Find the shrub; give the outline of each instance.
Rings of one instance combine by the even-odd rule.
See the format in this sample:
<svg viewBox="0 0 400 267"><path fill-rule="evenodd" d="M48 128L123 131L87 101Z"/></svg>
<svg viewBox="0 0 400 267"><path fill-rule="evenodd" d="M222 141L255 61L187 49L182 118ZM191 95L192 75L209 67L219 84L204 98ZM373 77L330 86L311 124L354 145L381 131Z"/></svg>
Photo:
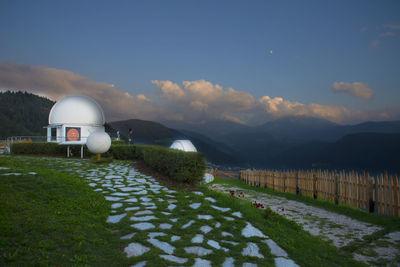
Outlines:
<svg viewBox="0 0 400 267"><path fill-rule="evenodd" d="M130 160L141 159L150 167L161 173L166 175L175 180L180 182L193 183L199 182L203 178L206 167L205 157L200 153L194 152L186 152L159 146L141 146L117 144L112 144L108 152L103 155L105 158L110 157L120 160ZM11 152L14 154L27 154L54 155L65 156L66 154L67 146L54 143L14 143L11 147ZM80 146L70 146L74 155L80 155ZM92 154L87 149L84 145L84 156L91 156Z"/></svg>
<svg viewBox="0 0 400 267"><path fill-rule="evenodd" d="M147 165L177 181L191 183L199 182L203 177L205 172L206 166L204 155L196 152L186 152L158 146L138 146L137 152L137 156L143 159Z"/></svg>
<svg viewBox="0 0 400 267"><path fill-rule="evenodd" d="M59 145L58 143L42 142L36 142L34 143L13 143L11 146L11 153L19 155L23 154L24 155L48 155L65 156L67 153L67 145ZM80 144L74 146L70 146L70 152L75 156L80 156L81 150ZM88 150L86 146L84 146L84 156L90 156L92 155Z"/></svg>
<svg viewBox="0 0 400 267"><path fill-rule="evenodd" d="M112 145L125 145L126 144L124 140L112 140Z"/></svg>
<svg viewBox="0 0 400 267"><path fill-rule="evenodd" d="M134 145L127 145L115 144L117 145L112 144L109 150L106 154L111 156L115 158L115 159L124 160L131 160L136 159L136 155L135 152L136 150Z"/></svg>
<svg viewBox="0 0 400 267"><path fill-rule="evenodd" d="M66 155L66 151L68 147L59 145L56 143L13 143L11 146L11 153L14 154L31 154L29 155L36 154L58 155Z"/></svg>

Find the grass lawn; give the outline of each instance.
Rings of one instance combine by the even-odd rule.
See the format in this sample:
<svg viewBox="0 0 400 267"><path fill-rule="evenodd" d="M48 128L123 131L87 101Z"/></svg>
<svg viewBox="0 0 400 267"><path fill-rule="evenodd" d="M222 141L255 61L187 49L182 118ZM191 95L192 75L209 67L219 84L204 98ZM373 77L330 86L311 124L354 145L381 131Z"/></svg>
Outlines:
<svg viewBox="0 0 400 267"><path fill-rule="evenodd" d="M114 173L130 165L130 162L114 162L112 166L108 164L100 165L76 159L63 159L40 157L0 156L0 165L11 169L0 170L0 265L40 265L63 266L80 265L103 266L128 266L144 260L148 262L148 266L162 266L175 265L158 257L164 252L148 243L148 231L137 231L131 227L131 217L140 210L144 211L142 203L125 203L122 207L114 209L114 214L110 208L111 203L105 201L103 193L93 191L103 189L103 179L107 174ZM226 257L235 257L235 266L240 266L245 262L254 262L254 257L240 255L248 241L255 242L267 257L257 260L260 266L274 266L274 259L267 246L259 237L243 238L241 231L248 221L267 235L289 254L289 258L301 266L365 266L353 259L352 255L344 253L330 244L302 230L300 226L275 213L269 214L265 211L254 208L249 202L211 191L205 186L201 186L196 190L204 192L203 197L183 189L173 193L164 192L154 195L147 195L157 207L151 212L157 219L153 221L156 225L167 222L174 225L170 230L155 229L150 231L162 231L166 235L157 237L161 241L167 242L176 247L174 255L188 259L187 265L191 267L198 256L186 254L184 247L193 246L191 239L201 226L209 225L213 227L212 231L205 235L205 240L216 240L230 251L219 250L202 258L209 260L216 266L221 266ZM132 242L138 242L152 249L139 257L126 258L122 251ZM118 224L106 224L107 216L128 213ZM218 202L217 206L230 208L230 212L222 213L215 209L205 197L212 197ZM230 213L240 211L243 217L231 221L225 219ZM171 198L176 199L176 208L170 211L171 215L165 214ZM82 177L95 177L98 181L96 186L92 187ZM238 183L240 187L247 186L238 181L216 179L216 182ZM199 214L212 215L212 220L197 219ZM132 233L136 235L130 240L121 240L120 237ZM237 242L238 246L222 243L221 239ZM202 203L198 209L189 208L190 203ZM221 237L223 231L233 233L232 237ZM192 220L195 222L189 228L182 227ZM7 172L21 173L21 175L1 175ZM172 236L178 236L182 238L171 243ZM139 208L128 212L126 207ZM177 218L177 222L171 223L170 218ZM204 240L202 245L210 249Z"/></svg>
<svg viewBox="0 0 400 267"><path fill-rule="evenodd" d="M322 208L326 210L347 216L354 219L365 222L382 226L386 228L390 231L396 231L400 230L400 218L391 216L386 216L367 212L357 208L346 205L341 204L337 205L330 201L319 199L313 199L312 197L306 196L297 195L293 193L281 192L272 190L268 188L252 186L245 183L244 181L217 177L213 183L224 184L232 186L240 187L244 189L251 190L272 195L283 197L289 200L293 200L304 203L308 205L317 207Z"/></svg>
<svg viewBox="0 0 400 267"><path fill-rule="evenodd" d="M384 229L368 236L365 236L363 241L356 241L340 249L346 252L353 252L363 247L367 244L375 241L381 238L388 233L396 231L400 231L400 218L391 216L387 216L373 213L369 213L360 209L346 205L341 204L337 205L330 201L318 199L315 200L311 197L298 195L291 193L275 191L271 189L249 185L243 181L217 177L213 183L228 185L258 192L265 193L276 196L283 197L289 200L294 200L312 206L324 209L328 211L344 215L359 221L360 221L384 227Z"/></svg>
<svg viewBox="0 0 400 267"><path fill-rule="evenodd" d="M116 262L123 263L125 258L119 247L119 239L108 230L105 222L110 211L110 204L106 202L102 194L95 192L82 180L72 175L50 170L45 166L30 166L28 161L15 161L10 157L0 157L0 166L11 168L0 170L0 265L5 266L62 266L83 265L114 266ZM10 172L22 174L20 175L1 175Z"/></svg>

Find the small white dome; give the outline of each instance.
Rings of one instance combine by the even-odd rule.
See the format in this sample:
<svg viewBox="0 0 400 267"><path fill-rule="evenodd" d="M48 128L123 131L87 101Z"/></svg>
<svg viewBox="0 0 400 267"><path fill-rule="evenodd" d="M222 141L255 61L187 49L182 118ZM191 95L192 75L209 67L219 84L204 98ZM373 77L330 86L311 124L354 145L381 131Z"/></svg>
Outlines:
<svg viewBox="0 0 400 267"><path fill-rule="evenodd" d="M173 142L173 144L169 148L176 149L188 152L197 152L196 148L194 146L190 140L177 140Z"/></svg>
<svg viewBox="0 0 400 267"><path fill-rule="evenodd" d="M203 182L205 183L209 183L213 181L214 180L214 176L212 174L206 173L205 174L203 178Z"/></svg>
<svg viewBox="0 0 400 267"><path fill-rule="evenodd" d="M105 119L103 111L100 105L96 101L89 97L80 95L72 95L63 98L56 103L52 108L49 115L49 124L52 125L62 124L81 125L101 126L105 124Z"/></svg>
<svg viewBox="0 0 400 267"><path fill-rule="evenodd" d="M87 139L86 145L90 152L94 154L99 154L107 152L111 145L111 139L109 135L105 132L101 131L96 131L89 135Z"/></svg>

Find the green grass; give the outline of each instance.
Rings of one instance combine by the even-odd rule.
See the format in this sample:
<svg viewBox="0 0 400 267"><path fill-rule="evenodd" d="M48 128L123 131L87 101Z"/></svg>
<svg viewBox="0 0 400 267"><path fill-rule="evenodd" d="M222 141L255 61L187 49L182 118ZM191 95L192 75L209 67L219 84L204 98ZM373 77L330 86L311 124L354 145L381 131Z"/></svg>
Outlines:
<svg viewBox="0 0 400 267"><path fill-rule="evenodd" d="M216 199L220 203L224 204L220 206L228 206L233 208L233 210L240 211L245 219L266 234L288 253L290 258L294 260L299 266L363 266L365 265L354 260L351 255L344 253L329 243L302 230L300 226L294 222L287 219L282 216L275 213L269 214L267 210L261 210L252 206L248 201L232 197L216 192L208 190L205 185L204 192L208 195ZM236 239L240 242L240 236Z"/></svg>
<svg viewBox="0 0 400 267"><path fill-rule="evenodd" d="M50 170L44 166L42 168L29 165L30 162L15 161L10 157L0 157L0 166L8 167L12 170L0 170L3 173L10 171L24 174L19 176L12 175L8 176L0 175L0 266L78 266L86 265L109 266L122 265L115 262L124 263L125 258L119 248L119 241L117 237L107 230L105 221L109 214L110 204L106 202L101 194L95 192L84 182L75 176ZM32 171L37 172L36 176L28 173Z"/></svg>
<svg viewBox="0 0 400 267"><path fill-rule="evenodd" d="M138 211L131 211L117 224L107 224L106 219L111 214L110 203L105 201L103 195L92 190L100 187L91 188L79 175L101 177L107 174L107 167L112 166L114 173L122 166L130 166L130 161L115 161L110 164L95 164L77 159L63 159L39 157L0 157L0 166L8 166L14 171L25 174L20 176L0 176L0 234L0 265L36 265L40 266L59 265L128 266L144 260L148 261L148 266L166 266L172 263L158 258L158 254L166 254L148 243L148 232L166 232L166 236L157 238L161 241L165 241L176 247L174 255L188 259L187 265L192 266L198 256L185 254L184 247L197 245L190 243L194 233L199 233L199 228L207 224L214 228L205 238L220 241L222 231L231 232L233 236L222 239L240 243L236 246L219 242L222 246L229 248L229 252L220 251L201 258L213 261L213 266L221 266L226 257L235 257L235 266L240 266L245 262L254 262L254 258L241 256L241 252L246 244L241 232L247 221L267 235L288 253L290 258L301 266L364 266L352 258L352 254L346 254L329 243L311 235L295 223L275 213L270 214L266 211L254 208L248 201L215 192L207 189L207 185L200 186L199 190L204 193L204 197L196 195L186 190L176 190L177 208L168 216L161 213L167 209L169 196L167 192L163 192L153 201L157 203L157 209L153 210L154 214L158 219L154 223L167 222L173 224L173 229L165 231L156 228L148 231L136 231L132 228L130 218ZM209 195L218 201L217 206L231 208L233 212L240 211L244 218L229 222L223 218L224 214L211 207L211 203L203 199ZM130 242L137 242L153 249L139 257L126 258L122 251ZM263 259L256 259L260 266L274 266L274 261L269 252L269 248L258 238L251 238L267 256ZM198 213L212 215L213 219L209 221L197 221ZM136 232L132 240L120 240L119 237ZM202 203L199 209L193 209L188 206L192 202ZM193 225L185 229L180 228L192 219L196 220ZM182 236L180 240L172 243L170 239L172 235ZM232 180L216 179L221 183L232 183ZM235 186L246 187L239 181L233 181ZM124 213L125 206L118 209L115 214ZM170 218L178 218L178 223L169 222ZM210 249L205 240L201 246ZM222 222L219 228L214 227L217 222ZM33 170L37 175L28 175ZM165 201L158 202L158 197ZM252 190L256 188L248 186Z"/></svg>
<svg viewBox="0 0 400 267"><path fill-rule="evenodd" d="M341 204L337 205L329 201L318 199L314 199L311 197L276 191L267 188L251 186L247 184L243 181L217 177L213 183L222 184L230 186L239 187L248 190L269 194L275 196L283 197L289 200L294 200L312 206L324 209L328 211L347 216L356 220L383 227L383 230L378 231L370 235L364 236L363 240L357 240L352 242L346 246L341 248L341 250L347 253L357 253L376 241L382 238L388 233L396 231L400 231L400 218L397 217L381 215L367 212L357 208ZM332 229L336 226L332 225Z"/></svg>
<svg viewBox="0 0 400 267"><path fill-rule="evenodd" d="M276 196L283 197L289 200L294 200L312 206L325 209L325 210L348 216L349 217L361 221L372 224L381 226L385 228L390 232L400 230L400 218L396 217L369 213L360 209L346 205L341 204L337 205L330 201L320 199L316 199L316 200L311 197L298 195L291 193L275 191L274 190L262 187L257 187L246 184L244 181L238 180L229 179L218 177L212 183L223 184L227 184L225 185L240 187L244 189L251 190L258 192L265 193Z"/></svg>

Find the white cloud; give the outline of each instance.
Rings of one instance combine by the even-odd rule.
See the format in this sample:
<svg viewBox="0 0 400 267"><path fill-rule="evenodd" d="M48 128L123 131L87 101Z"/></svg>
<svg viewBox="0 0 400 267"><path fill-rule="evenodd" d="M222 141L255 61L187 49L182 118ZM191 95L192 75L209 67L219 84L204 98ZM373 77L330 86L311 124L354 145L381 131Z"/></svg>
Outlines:
<svg viewBox="0 0 400 267"><path fill-rule="evenodd" d="M226 115L230 115L251 110L254 105L254 97L247 92L237 91L232 88L228 88L226 91L219 85L215 85L210 82L204 80L192 81L183 81L181 85L168 81L160 81L154 80L151 82L159 88L159 94L161 98L167 100L163 105L168 111L175 114L179 114L187 120L193 121L205 116L209 118L221 118Z"/></svg>
<svg viewBox="0 0 400 267"><path fill-rule="evenodd" d="M111 84L98 82L71 72L42 66L34 66L17 63L0 63L0 90L22 90L45 96L53 100L58 100L66 95L75 94L88 95L97 101L103 108L108 121L136 118L154 120L162 119L173 120L183 120L197 123L211 119L227 120L244 124L264 123L266 121L286 116L309 116L327 119L336 122L356 122L368 120L375 120L398 119L400 115L399 110L353 111L341 106L330 106L313 103L306 104L295 101L290 101L281 97L273 97L266 95L256 99L250 93L229 88L225 89L220 86L204 80L192 81L183 81L181 85L168 80L164 81L152 80L158 89L158 93L150 97L144 94L132 95L127 92L123 92ZM373 91L362 83L347 83L340 82L332 84L333 91L344 92L366 99L372 97Z"/></svg>
<svg viewBox="0 0 400 267"><path fill-rule="evenodd" d="M249 124L248 123L238 118L233 116L225 115L226 116L222 116L221 119L223 120L230 121L241 124L245 125Z"/></svg>
<svg viewBox="0 0 400 267"><path fill-rule="evenodd" d="M126 119L138 117L146 119L153 119L160 113L159 108L149 103L148 99L143 95L139 95L135 97L126 92L125 93L115 88L113 84L92 81L90 79L68 71L41 66L34 66L26 64L16 63L0 63L0 88L10 90L22 90L45 96L53 100L58 100L63 97L72 94L80 94L89 96L94 99L103 107L107 120Z"/></svg>
<svg viewBox="0 0 400 267"><path fill-rule="evenodd" d="M370 44L370 47L373 48L377 48L381 42L380 40L372 40Z"/></svg>
<svg viewBox="0 0 400 267"><path fill-rule="evenodd" d="M365 84L361 82L355 82L351 83L343 82L335 82L332 84L332 88L333 92L340 93L348 93L354 96L364 99L370 99L373 95L374 93L372 89L370 88Z"/></svg>
<svg viewBox="0 0 400 267"><path fill-rule="evenodd" d="M380 38L385 37L392 37L396 36L396 33L394 32L388 31L390 32L385 32L379 35L379 37L382 37Z"/></svg>
<svg viewBox="0 0 400 267"><path fill-rule="evenodd" d="M178 100L184 97L185 95L184 91L176 84L171 82L172 81L162 81L152 80L152 83L156 85L161 91L161 96L169 100L175 101L173 100Z"/></svg>
<svg viewBox="0 0 400 267"><path fill-rule="evenodd" d="M385 27L383 28L388 28L394 30L400 30L400 24L385 24L381 26Z"/></svg>
<svg viewBox="0 0 400 267"><path fill-rule="evenodd" d="M192 101L190 104L190 105L194 110L201 111L207 111L208 107L208 104L204 103L200 101Z"/></svg>

